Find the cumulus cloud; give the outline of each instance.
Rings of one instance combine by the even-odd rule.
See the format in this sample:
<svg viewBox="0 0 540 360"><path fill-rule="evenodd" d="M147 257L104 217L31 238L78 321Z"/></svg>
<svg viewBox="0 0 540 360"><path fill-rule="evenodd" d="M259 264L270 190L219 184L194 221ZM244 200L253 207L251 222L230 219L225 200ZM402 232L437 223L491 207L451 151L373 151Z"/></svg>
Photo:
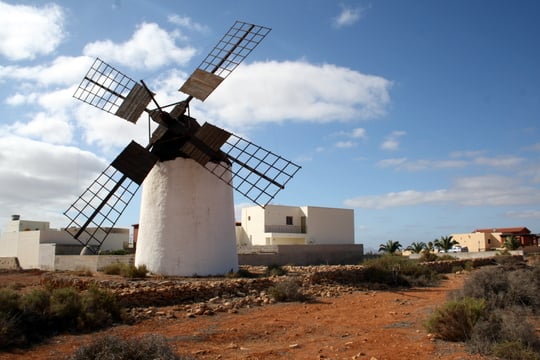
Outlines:
<svg viewBox="0 0 540 360"><path fill-rule="evenodd" d="M32 120L26 123L17 122L10 126L9 127L11 131L15 134L45 141L46 142L56 144L66 144L71 142L73 137L73 129L67 118L51 116L50 114L39 112L34 116Z"/></svg>
<svg viewBox="0 0 540 360"><path fill-rule="evenodd" d="M366 136L366 130L363 128L356 128L352 130L351 136L354 138L365 138Z"/></svg>
<svg viewBox="0 0 540 360"><path fill-rule="evenodd" d="M334 26L339 28L352 25L358 21L359 21L363 14L363 10L360 8L355 8L343 6L342 5L340 14L334 19Z"/></svg>
<svg viewBox="0 0 540 360"><path fill-rule="evenodd" d="M204 33L209 31L210 30L208 26L195 22L194 20L189 17L185 16L181 16L176 14L173 14L168 16L168 21L173 24L199 32L200 32Z"/></svg>
<svg viewBox="0 0 540 360"><path fill-rule="evenodd" d="M42 7L37 7L22 5L12 5L4 2L0 2L0 43L0 54L11 61L33 59L38 56L50 54L55 51L58 46L64 38L64 33L63 29L65 16L61 7L55 4L49 4Z"/></svg>
<svg viewBox="0 0 540 360"><path fill-rule="evenodd" d="M381 149L390 151L394 151L398 149L400 145L399 141L398 139L403 136L406 135L406 131L394 131L389 135L387 136L381 145Z"/></svg>
<svg viewBox="0 0 540 360"><path fill-rule="evenodd" d="M268 122L281 122L285 120L305 121L323 123L335 121L360 120L379 117L385 114L390 101L389 92L393 82L381 77L365 74L346 68L328 64L316 65L303 61L267 61L240 66L207 100L205 104L209 117L219 120L229 126L248 126L253 123Z"/></svg>
<svg viewBox="0 0 540 360"><path fill-rule="evenodd" d="M175 39L181 36L176 32L169 33L154 23L142 23L138 27L132 37L124 43L117 44L110 40L97 41L86 45L83 51L85 55L102 58L134 69L156 69L162 66L170 64L176 64L180 65L185 64L196 54L196 49L190 46L178 47L175 43Z"/></svg>
<svg viewBox="0 0 540 360"><path fill-rule="evenodd" d="M457 179L450 188L427 191L407 190L379 195L360 196L343 201L346 206L370 209L379 209L426 204L446 204L450 203L467 206L502 206L513 205L534 204L540 201L540 190L526 185L514 178L495 175L490 176L466 177Z"/></svg>
<svg viewBox="0 0 540 360"><path fill-rule="evenodd" d="M31 82L34 86L39 86L41 87L55 85L71 85L79 81L90 66L93 60L92 58L84 56L76 57L70 57L62 56L54 59L52 62L34 66L4 66L0 65L0 80L13 80L25 83Z"/></svg>
<svg viewBox="0 0 540 360"><path fill-rule="evenodd" d="M74 147L60 146L13 135L0 135L0 172L2 176L2 187L0 187L0 198L2 202L3 215L12 214L23 214L28 219L36 219L51 218L63 220L58 214L62 213L75 198L74 194L80 194L85 187L106 165L104 160L87 151L83 151Z"/></svg>

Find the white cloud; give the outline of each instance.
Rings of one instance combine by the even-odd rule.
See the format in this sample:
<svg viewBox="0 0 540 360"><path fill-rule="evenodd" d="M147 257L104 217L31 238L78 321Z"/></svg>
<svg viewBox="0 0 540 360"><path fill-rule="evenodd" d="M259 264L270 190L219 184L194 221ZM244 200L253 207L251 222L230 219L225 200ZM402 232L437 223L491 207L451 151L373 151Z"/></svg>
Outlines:
<svg viewBox="0 0 540 360"><path fill-rule="evenodd" d="M334 145L338 148L351 148L356 146L356 143L351 141L339 141Z"/></svg>
<svg viewBox="0 0 540 360"><path fill-rule="evenodd" d="M521 211L510 211L504 214L506 215L506 216L511 218L526 219L533 219L540 220L540 210L525 210Z"/></svg>
<svg viewBox="0 0 540 360"><path fill-rule="evenodd" d="M79 81L90 66L93 60L92 58L84 56L76 57L66 57L62 56L58 57L49 64L34 66L0 66L0 80L7 79L16 80L24 83L29 82L39 86L62 85L71 85Z"/></svg>
<svg viewBox="0 0 540 360"><path fill-rule="evenodd" d="M271 61L242 65L206 100L205 108L208 113L206 118L213 118L233 127L263 122L281 122L285 120L307 121L320 123L375 118L385 114L390 101L389 91L393 83L381 77L363 74L353 70L328 64L316 65L301 61L288 61L284 62Z"/></svg>
<svg viewBox="0 0 540 360"><path fill-rule="evenodd" d="M57 219L60 226L64 220L60 215L68 206L97 175L107 164L90 152L80 150L74 147L59 146L12 135L0 135L0 172L2 176L2 185L0 189L2 216L10 214L21 214L28 219Z"/></svg>
<svg viewBox="0 0 540 360"><path fill-rule="evenodd" d="M55 4L48 4L42 7L35 7L23 5L11 5L4 2L0 2L0 43L0 54L8 59L13 61L20 60L33 59L40 55L46 55L54 52L63 39L64 35L63 27L65 18L62 8Z"/></svg>
<svg viewBox="0 0 540 360"><path fill-rule="evenodd" d="M359 8L354 8L342 6L341 12L334 20L334 26L339 28L341 27L353 25L355 23L361 18L363 14L363 10Z"/></svg>
<svg viewBox="0 0 540 360"><path fill-rule="evenodd" d="M66 144L72 142L73 133L73 129L68 120L65 118L51 116L48 114L41 112L35 115L32 120L26 123L17 122L9 127L13 132L15 134L41 140L55 144Z"/></svg>
<svg viewBox="0 0 540 360"><path fill-rule="evenodd" d="M195 47L187 46L183 48L176 46L175 41L180 35L179 33L169 33L154 23L142 23L129 40L121 44L116 44L110 40L98 41L88 44L84 48L83 53L88 56L99 57L103 58L107 62L112 61L125 66L135 69L155 69L168 64L186 64L196 53Z"/></svg>
<svg viewBox="0 0 540 360"><path fill-rule="evenodd" d="M403 131L395 131L388 135L380 147L384 150L394 151L398 149L400 145L398 139L403 136L407 133Z"/></svg>
<svg viewBox="0 0 540 360"><path fill-rule="evenodd" d="M493 167L508 167L517 166L523 163L525 159L513 156L501 156L499 157L495 157L491 158L485 157L479 157L474 159L474 163L481 165L485 165Z"/></svg>
<svg viewBox="0 0 540 360"><path fill-rule="evenodd" d="M520 166L526 160L522 158L511 156L500 156L498 157L479 157L465 160L459 159L451 159L435 160L421 159L413 161L409 161L405 158L395 159L385 159L378 162L376 166L384 168L394 167L398 170L414 171L418 171L434 169L452 169L463 168L469 166L476 166L481 165L496 168L504 168ZM387 145L389 150L394 144L397 148L397 141L393 142L387 140L383 145ZM450 155L455 157L453 154Z"/></svg>
<svg viewBox="0 0 540 360"><path fill-rule="evenodd" d="M388 159L384 159L378 162L377 165L379 167L383 168L394 167L398 167L405 163L406 163L407 159L405 158L392 158Z"/></svg>
<svg viewBox="0 0 540 360"><path fill-rule="evenodd" d="M209 31L210 30L208 26L198 23L192 20L190 17L177 15L178 14L168 15L168 21L173 24L187 28L191 30L195 30L195 31L204 33Z"/></svg>
<svg viewBox="0 0 540 360"><path fill-rule="evenodd" d="M351 136L354 138L365 138L366 136L366 130L363 128L356 128L352 130Z"/></svg>
<svg viewBox="0 0 540 360"><path fill-rule="evenodd" d="M126 146L132 140L136 141L144 147L148 142L148 126L146 121L139 121L136 125L84 103L79 103L74 110L74 117L78 126L83 132L83 138L86 144L91 145L96 145L103 152L113 157L117 152L117 148ZM142 117L147 116L143 113Z"/></svg>
<svg viewBox="0 0 540 360"><path fill-rule="evenodd" d="M393 207L410 206L424 204L445 204L452 203L467 206L502 206L513 205L536 204L540 199L540 189L525 185L515 178L494 175L488 176L468 177L457 179L451 188L424 192L413 190L407 190L399 192L393 192L381 195L362 196L345 200L345 206L373 209L381 209Z"/></svg>

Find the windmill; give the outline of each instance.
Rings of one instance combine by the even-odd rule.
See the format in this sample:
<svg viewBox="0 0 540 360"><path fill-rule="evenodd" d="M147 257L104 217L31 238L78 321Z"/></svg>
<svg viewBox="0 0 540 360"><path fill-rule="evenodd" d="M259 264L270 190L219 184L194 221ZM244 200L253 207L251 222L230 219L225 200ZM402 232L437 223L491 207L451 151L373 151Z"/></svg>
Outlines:
<svg viewBox="0 0 540 360"><path fill-rule="evenodd" d="M166 275L221 274L237 267L232 188L262 207L266 206L300 169L298 165L241 137L208 123L201 124L190 115L190 103L194 98L204 101L216 88L251 52L271 30L267 27L236 21L179 90L188 95L184 100L165 106L160 106L143 80L136 82L97 57L73 97L135 124L145 111L157 125L145 147L133 141L128 145L64 213L70 221L66 229L83 247L84 251L97 253L143 182L138 239L135 260L136 265L146 265L150 271Z"/></svg>

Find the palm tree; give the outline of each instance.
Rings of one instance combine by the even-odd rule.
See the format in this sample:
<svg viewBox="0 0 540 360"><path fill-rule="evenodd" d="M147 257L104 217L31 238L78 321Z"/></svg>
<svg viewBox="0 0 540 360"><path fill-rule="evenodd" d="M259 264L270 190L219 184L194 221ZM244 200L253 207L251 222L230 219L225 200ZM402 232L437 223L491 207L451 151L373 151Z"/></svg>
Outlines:
<svg viewBox="0 0 540 360"><path fill-rule="evenodd" d="M414 242L412 243L405 249L410 251L413 253L418 254L422 252L423 250L427 248L427 247L426 243L422 242Z"/></svg>
<svg viewBox="0 0 540 360"><path fill-rule="evenodd" d="M459 244L456 240L454 240L452 236L441 236L440 239L435 239L434 242L435 247L439 249L444 252L448 252L453 246Z"/></svg>
<svg viewBox="0 0 540 360"><path fill-rule="evenodd" d="M507 250L517 250L521 245L519 238L514 236L507 236L505 241L503 245Z"/></svg>
<svg viewBox="0 0 540 360"><path fill-rule="evenodd" d="M402 245L398 242L400 241L387 240L386 244L381 244L379 248L379 252L384 252L389 254L393 254L400 249L401 249Z"/></svg>

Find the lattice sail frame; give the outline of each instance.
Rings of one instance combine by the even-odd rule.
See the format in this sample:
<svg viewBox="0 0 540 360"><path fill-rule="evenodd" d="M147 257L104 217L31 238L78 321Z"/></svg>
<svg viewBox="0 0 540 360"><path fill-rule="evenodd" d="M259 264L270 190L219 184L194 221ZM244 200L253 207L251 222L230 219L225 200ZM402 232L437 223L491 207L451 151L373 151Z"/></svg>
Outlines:
<svg viewBox="0 0 540 360"><path fill-rule="evenodd" d="M217 86L235 70L238 66L255 48L272 29L262 26L248 23L240 21L236 21L233 25L201 63L179 90L196 98L203 101L214 91Z"/></svg>
<svg viewBox="0 0 540 360"><path fill-rule="evenodd" d="M95 253L100 249L106 238L113 229L119 218L138 190L141 186L116 169L110 164L63 214L70 220L66 230L78 241L86 248Z"/></svg>
<svg viewBox="0 0 540 360"><path fill-rule="evenodd" d="M111 66L97 57L94 62L76 90L73 96L78 99L100 109L125 119L135 124L152 99L152 95L140 84Z"/></svg>
<svg viewBox="0 0 540 360"><path fill-rule="evenodd" d="M232 162L232 169L224 162L208 162L205 167L213 174L250 200L262 207L270 203L280 190L284 189L285 186L300 169L300 166L278 155L232 133L227 142L221 147L221 151L226 154L228 159ZM233 175L229 177L226 173L230 170Z"/></svg>

